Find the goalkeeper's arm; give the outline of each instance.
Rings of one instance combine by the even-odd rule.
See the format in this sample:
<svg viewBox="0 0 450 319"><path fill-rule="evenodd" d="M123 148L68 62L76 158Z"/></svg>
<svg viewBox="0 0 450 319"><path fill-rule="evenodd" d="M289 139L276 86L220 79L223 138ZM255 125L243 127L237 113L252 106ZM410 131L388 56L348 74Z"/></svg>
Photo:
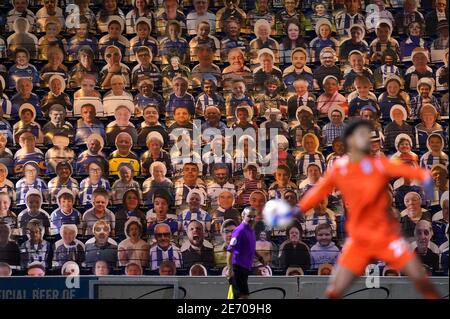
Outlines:
<svg viewBox="0 0 450 319"><path fill-rule="evenodd" d="M423 187L426 201L432 201L434 198L434 193L435 189L433 180L428 170L417 167L412 167L408 165L401 163L394 162L388 159L382 159L382 164L383 164L381 169L385 170L387 174L391 177L402 177L410 179L421 180L421 186Z"/></svg>
<svg viewBox="0 0 450 319"><path fill-rule="evenodd" d="M317 204L329 195L333 190L335 186L333 179L333 168L327 172L312 189L308 191L304 197L299 201L298 206L300 212L306 212Z"/></svg>

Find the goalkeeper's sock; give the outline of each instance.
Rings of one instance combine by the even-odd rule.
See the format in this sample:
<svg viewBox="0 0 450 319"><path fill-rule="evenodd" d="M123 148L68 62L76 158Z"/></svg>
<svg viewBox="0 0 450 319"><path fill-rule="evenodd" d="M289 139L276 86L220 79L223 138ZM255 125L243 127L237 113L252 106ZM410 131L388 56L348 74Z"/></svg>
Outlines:
<svg viewBox="0 0 450 319"><path fill-rule="evenodd" d="M336 290L332 288L328 288L325 293L327 298L330 299L342 299L342 295L336 291Z"/></svg>
<svg viewBox="0 0 450 319"><path fill-rule="evenodd" d="M428 277L425 277L415 282L415 285L418 291L427 299L440 299L439 295L430 281Z"/></svg>

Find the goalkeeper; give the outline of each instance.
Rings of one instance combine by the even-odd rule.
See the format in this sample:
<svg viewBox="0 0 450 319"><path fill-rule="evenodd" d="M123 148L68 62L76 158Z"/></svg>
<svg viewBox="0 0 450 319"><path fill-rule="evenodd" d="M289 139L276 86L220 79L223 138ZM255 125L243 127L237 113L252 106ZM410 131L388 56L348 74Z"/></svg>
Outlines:
<svg viewBox="0 0 450 319"><path fill-rule="evenodd" d="M370 139L371 133L374 129L371 123L367 121L359 120L349 124L344 134L344 142L348 156L339 159L318 183L305 196L299 203L300 212L305 212L312 208L330 193L335 188L341 192L347 209L347 218L346 227L348 238L343 248L343 252L333 272L326 294L330 298L341 298L352 283L358 276L362 275L367 265L374 260L383 260L391 267L400 271L409 276L418 291L426 298L435 298L439 297L426 274L420 262L408 243L401 237L399 223L391 212L388 185L393 178L403 177L422 181L427 198L432 198L434 189L431 177L428 171L392 162L385 158L370 156Z"/></svg>

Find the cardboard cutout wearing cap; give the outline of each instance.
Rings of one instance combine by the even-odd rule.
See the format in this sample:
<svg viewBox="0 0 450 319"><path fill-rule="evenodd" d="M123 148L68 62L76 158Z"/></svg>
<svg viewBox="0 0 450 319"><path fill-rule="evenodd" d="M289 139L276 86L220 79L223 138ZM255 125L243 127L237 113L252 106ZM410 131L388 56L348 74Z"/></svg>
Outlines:
<svg viewBox="0 0 450 319"><path fill-rule="evenodd" d="M348 57L349 57L354 54L358 54L363 57L364 57L364 55L361 51L357 50L353 50L349 52Z"/></svg>
<svg viewBox="0 0 450 319"><path fill-rule="evenodd" d="M418 47L414 49L413 50L411 54L411 60L413 61L415 56L421 54L422 54L426 57L428 62L429 62L429 54L427 49L419 47Z"/></svg>
<svg viewBox="0 0 450 319"><path fill-rule="evenodd" d="M323 25L328 25L331 31L332 29L332 25L330 21L328 19L324 18L320 18L316 23L315 30L317 36L320 37L320 27Z"/></svg>
<svg viewBox="0 0 450 319"><path fill-rule="evenodd" d="M19 112L18 110L19 118L21 115L23 110L30 110L32 113L33 114L31 122L32 121L34 121L36 117L36 110L34 106L32 104L28 103L23 103L19 108Z"/></svg>
<svg viewBox="0 0 450 319"><path fill-rule="evenodd" d="M422 114L426 111L432 111L435 115L436 119L438 115L438 113L436 109L432 104L428 103L423 105L422 106L420 110L420 116L422 116Z"/></svg>
<svg viewBox="0 0 450 319"><path fill-rule="evenodd" d="M290 146L289 145L289 142L285 136L283 135L276 135L274 139L272 141L271 145L273 150L278 150L280 144L286 147Z"/></svg>
<svg viewBox="0 0 450 319"><path fill-rule="evenodd" d="M18 86L20 81L26 80L30 82L32 88L34 87L31 77L19 77L15 79L15 87L16 91L20 91L19 90Z"/></svg>
<svg viewBox="0 0 450 319"><path fill-rule="evenodd" d="M145 17L140 17L136 20L135 25L136 28L138 24L143 23L147 24L149 28L149 31L150 35L152 31L151 20L149 18Z"/></svg>
<svg viewBox="0 0 450 319"><path fill-rule="evenodd" d="M260 170L259 165L256 163L247 163L243 168L244 172L245 171L252 167L256 169L258 176L260 172L259 172Z"/></svg>
<svg viewBox="0 0 450 319"><path fill-rule="evenodd" d="M133 115L135 110L135 106L133 101L131 97L127 95L117 96L110 95L110 96L105 97L103 100L103 115L106 116L114 116L116 111L117 107L121 105L125 105L130 111Z"/></svg>
<svg viewBox="0 0 450 319"><path fill-rule="evenodd" d="M288 267L286 271L286 276L294 276L294 272L296 276L303 276L304 274L304 272L302 268L300 267Z"/></svg>
<svg viewBox="0 0 450 319"><path fill-rule="evenodd" d="M73 168L70 162L66 160L64 160L62 161L57 163L56 168L55 166L56 170L57 171L64 166L64 167L68 167L70 171L70 176L73 172Z"/></svg>
<svg viewBox="0 0 450 319"><path fill-rule="evenodd" d="M3 163L0 162L0 169L2 169L6 174L7 177L8 175L8 170L7 166Z"/></svg>
<svg viewBox="0 0 450 319"><path fill-rule="evenodd" d="M427 85L430 89L430 94L429 92L430 97L432 95L434 91L435 85L434 79L427 77L421 77L417 83L417 89L418 93L421 85Z"/></svg>
<svg viewBox="0 0 450 319"><path fill-rule="evenodd" d="M248 121L250 122L252 119L254 114L253 109L252 107L247 104L243 105L239 105L236 107L235 114L236 118L238 118L237 115L237 111L240 109L246 109L248 113Z"/></svg>
<svg viewBox="0 0 450 319"><path fill-rule="evenodd" d="M396 81L398 82L400 87L402 87L403 83L401 78L399 76L395 75L390 75L390 77L389 75L385 81L385 83L384 87L386 87L390 81Z"/></svg>
<svg viewBox="0 0 450 319"><path fill-rule="evenodd" d="M299 107L296 111L296 118L299 123L300 121L300 120L299 116L302 111L305 111L311 114L312 115L313 115L313 111L307 106L303 105Z"/></svg>
<svg viewBox="0 0 450 319"><path fill-rule="evenodd" d="M445 143L444 142L444 137L443 139L442 135L435 133L431 133L427 138L426 144L428 151L432 152L431 151L431 149L429 141L430 141L430 138L440 138L441 142L441 147L440 151L442 152L444 148Z"/></svg>
<svg viewBox="0 0 450 319"><path fill-rule="evenodd" d="M371 111L375 114L379 113L378 112L378 110L372 105L364 105L363 108L362 106L360 111L361 113L366 110L370 110Z"/></svg>
<svg viewBox="0 0 450 319"><path fill-rule="evenodd" d="M99 154L101 152L103 148L105 143L103 138L100 134L94 133L88 136L86 140L86 144L89 144L91 140L95 139L96 140L99 142L100 146Z"/></svg>
<svg viewBox="0 0 450 319"><path fill-rule="evenodd" d="M147 144L153 139L155 139L159 141L162 147L163 144L164 146L164 140L162 136L159 132L155 131L153 131L149 133L146 138L146 144Z"/></svg>
<svg viewBox="0 0 450 319"><path fill-rule="evenodd" d="M64 92L66 87L66 84L64 79L61 75L55 74L51 76L48 81L49 87L51 82L52 83L53 80L59 80L61 85L61 92Z"/></svg>
<svg viewBox="0 0 450 319"><path fill-rule="evenodd" d="M204 113L205 114L206 114L208 109L213 109L220 114L220 110L217 106L213 105L210 105L206 107Z"/></svg>
<svg viewBox="0 0 450 319"><path fill-rule="evenodd" d="M124 30L125 23L124 20L120 16L116 15L111 15L113 16L109 16L107 24L107 26L108 28L110 24L115 21L116 23L117 21L120 25L120 33L121 35Z"/></svg>
<svg viewBox="0 0 450 319"><path fill-rule="evenodd" d="M351 32L353 29L358 28L361 30L362 34L361 38L364 39L365 37L365 27L363 25L357 24L355 24L351 26L349 30Z"/></svg>
<svg viewBox="0 0 450 319"><path fill-rule="evenodd" d="M153 62L153 54L150 48L146 46L142 46L135 50L135 53L136 61L140 62L140 57L139 59L138 53L143 50L144 50L149 54L149 58L150 64L152 60Z"/></svg>
<svg viewBox="0 0 450 319"><path fill-rule="evenodd" d="M30 209L28 203L28 197L34 195L39 196L41 204L42 204L43 200L42 193L37 189L33 188L27 191L25 198L25 202L27 209L31 210Z"/></svg>
<svg viewBox="0 0 450 319"><path fill-rule="evenodd" d="M45 31L46 30L48 25L51 24L55 24L57 27L57 33L60 33L62 29L62 25L60 19L59 19L55 16L48 16L46 19L44 26Z"/></svg>
<svg viewBox="0 0 450 319"><path fill-rule="evenodd" d="M319 57L322 58L322 56L326 54L327 53L331 53L335 58L336 56L336 52L333 48L329 47L327 47L323 48L320 52Z"/></svg>
<svg viewBox="0 0 450 319"><path fill-rule="evenodd" d="M308 58L308 53L305 49L301 47L296 47L298 48L293 49L291 53L291 61L293 61L293 57L295 53L302 52L305 56L307 60ZM307 69L309 73L312 70L307 66L305 65L304 67L306 71Z"/></svg>
<svg viewBox="0 0 450 319"><path fill-rule="evenodd" d="M272 50L268 48L264 48L258 51L258 60L260 60L261 56L264 54L269 54L272 58L274 61L275 57L275 56Z"/></svg>
<svg viewBox="0 0 450 319"><path fill-rule="evenodd" d="M155 161L150 165L149 170L150 174L153 175L153 171L156 167L160 167L162 170L163 176L166 176L167 172L167 168L165 164L164 163L159 161Z"/></svg>
<svg viewBox="0 0 450 319"><path fill-rule="evenodd" d="M401 133L396 136L394 144L395 148L399 153L399 145L401 141L406 139L409 143L412 148L413 145L412 140L410 136L404 133Z"/></svg>
<svg viewBox="0 0 450 319"><path fill-rule="evenodd" d="M268 109L267 109L264 115L264 118L265 116L266 120L270 120L270 116L274 114L276 115L276 118L278 121L281 120L282 116L281 111L279 109L275 108L270 108Z"/></svg>
<svg viewBox="0 0 450 319"><path fill-rule="evenodd" d="M406 121L407 119L407 112L405 108L401 105L399 104L395 104L397 105L392 106L390 112L390 118L392 122L394 122L394 118L393 113L395 110L400 110L402 112L403 116L403 121Z"/></svg>
<svg viewBox="0 0 450 319"><path fill-rule="evenodd" d="M332 120L332 113L336 111L341 113L342 118L344 119L345 117L345 111L339 106L333 106L329 109L328 113L328 117L331 122Z"/></svg>
<svg viewBox="0 0 450 319"><path fill-rule="evenodd" d="M75 198L75 196L73 192L69 189L65 187L64 187L62 188L61 188L59 192L58 192L56 197L58 202L59 202L59 198L63 195L66 194L70 195L74 200Z"/></svg>
<svg viewBox="0 0 450 319"><path fill-rule="evenodd" d="M260 26L264 26L268 28L270 35L271 30L271 26L269 22L265 19L259 19L255 22L254 29L254 33L258 38L259 36L259 32L258 30Z"/></svg>
<svg viewBox="0 0 450 319"><path fill-rule="evenodd" d="M392 25L391 21L390 21L386 19L380 19L376 24L376 29L377 29L383 24L388 25L390 29L389 36L391 35L392 31Z"/></svg>
<svg viewBox="0 0 450 319"><path fill-rule="evenodd" d="M134 169L132 164L129 162L122 162L118 165L117 170L117 174L120 178L120 172L125 168L129 169L132 173L134 173Z"/></svg>
<svg viewBox="0 0 450 319"><path fill-rule="evenodd" d="M328 263L323 264L319 265L318 270L318 275L331 275L333 267L333 265Z"/></svg>
<svg viewBox="0 0 450 319"><path fill-rule="evenodd" d="M339 81L336 76L332 75L329 75L325 76L325 77L322 82L322 85L325 85L325 82L329 79L334 79L338 84L339 82Z"/></svg>
<svg viewBox="0 0 450 319"><path fill-rule="evenodd" d="M141 79L140 79L137 84L138 88L140 88L144 85L152 85L150 86L154 87L154 83L153 82L150 78L146 77Z"/></svg>
<svg viewBox="0 0 450 319"><path fill-rule="evenodd" d="M200 203L204 203L205 195L205 194L202 190L198 189L192 189L188 194L186 198L186 202L189 202L191 197L195 194L197 194L200 198Z"/></svg>

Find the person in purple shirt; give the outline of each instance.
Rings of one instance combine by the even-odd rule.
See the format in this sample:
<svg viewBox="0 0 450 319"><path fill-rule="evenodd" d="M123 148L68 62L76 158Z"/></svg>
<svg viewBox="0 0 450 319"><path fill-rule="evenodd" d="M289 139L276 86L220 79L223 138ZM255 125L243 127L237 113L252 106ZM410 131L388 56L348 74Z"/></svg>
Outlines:
<svg viewBox="0 0 450 319"><path fill-rule="evenodd" d="M263 265L265 261L256 253L256 237L254 229L256 218L256 210L252 207L246 207L242 213L242 223L233 231L231 240L227 250L227 276L232 284L234 297L236 299L248 299L249 295L248 281L248 277L252 270L253 259L256 256Z"/></svg>

